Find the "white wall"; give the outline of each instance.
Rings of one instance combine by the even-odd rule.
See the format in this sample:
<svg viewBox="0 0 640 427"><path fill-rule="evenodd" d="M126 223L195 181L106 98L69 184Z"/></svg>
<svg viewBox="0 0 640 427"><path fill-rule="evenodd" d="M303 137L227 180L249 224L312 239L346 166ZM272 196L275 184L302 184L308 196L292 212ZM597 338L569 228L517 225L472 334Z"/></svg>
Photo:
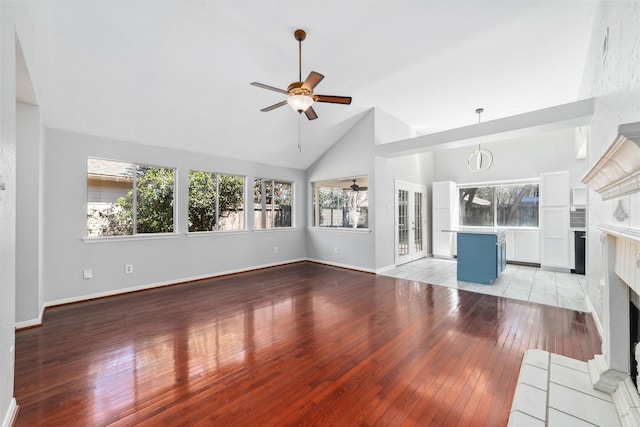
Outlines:
<svg viewBox="0 0 640 427"><path fill-rule="evenodd" d="M43 145L41 135L42 130L39 107L18 102L16 109L17 124L16 135L17 145L16 149L17 169L17 206L16 227L18 238L16 242L16 323L39 318L40 314L41 298L43 250L43 238L42 222L44 217L43 212L43 169L42 161Z"/></svg>
<svg viewBox="0 0 640 427"><path fill-rule="evenodd" d="M368 226L370 231L342 229L309 228L306 237L307 256L311 259L337 265L369 271L373 271L375 267L374 247L375 241L372 231L375 226L377 213L375 208L376 191L368 191L369 210L368 215ZM374 175L373 149L374 145L374 111L371 110L343 136L308 169L306 175L308 183L320 180L356 176L368 176L371 185ZM312 225L312 195L309 187L309 194L307 199L308 213L308 223Z"/></svg>
<svg viewBox="0 0 640 427"><path fill-rule="evenodd" d="M429 186L433 180L432 172L433 168L432 155L428 153L391 159L374 157L374 145L415 136L412 129L384 111L375 108L370 111L307 170L307 178L309 182L326 179L363 175L368 175L370 187L369 194L369 228L371 232L310 228L307 237L307 252L309 259L369 271L382 270L394 264L394 214L395 210L394 185L396 179ZM309 193L308 206L312 205L312 197ZM313 213L309 210L309 223ZM337 255L334 248L338 248Z"/></svg>
<svg viewBox="0 0 640 427"><path fill-rule="evenodd" d="M44 300L46 305L83 299L90 296L105 295L158 285L281 263L305 258L306 190L303 171L258 164L237 160L149 146L63 131L47 129L45 174L47 187L45 202L45 275ZM177 234L175 238L116 241L85 242L87 180L86 175L86 164L88 156L177 168ZM187 225L186 211L188 192L188 169L246 175L248 197L252 199L252 184L254 176L294 181L295 190L294 211L295 229L210 234L193 237L186 237ZM85 281L82 275L83 269L93 269L93 278ZM124 275L124 264L133 264L134 274ZM252 227L252 218L249 214L248 226ZM274 254L274 246L278 246L279 252Z"/></svg>
<svg viewBox="0 0 640 427"><path fill-rule="evenodd" d="M375 180L377 201L376 209L378 221L376 225L376 270L383 270L395 264L395 209L395 181L397 180L424 185L427 191L427 204L426 208L427 220L426 230L427 254L431 254L432 249L431 240L431 185L433 181L433 153L425 153L389 159L376 157L375 161L376 175Z"/></svg>
<svg viewBox="0 0 640 427"><path fill-rule="evenodd" d="M477 146L434 152L434 173L436 181L452 181L458 183L472 183L516 179L537 178L541 173L568 170L570 174L571 186L577 186L586 169L586 159L575 160L575 136L573 128L511 141L504 141L487 144L482 144L482 148L488 149L493 153L494 159L492 167L487 171L480 173L471 172L468 168L467 161L470 154Z"/></svg>
<svg viewBox="0 0 640 427"><path fill-rule="evenodd" d="M376 208L377 221L375 227L375 262L376 270L383 270L395 264L395 181L399 180L424 185L427 189L427 216L428 220L426 241L428 242L427 253L431 253L431 198L429 190L433 181L433 153L425 153L387 159L380 157L375 157L375 174ZM375 117L375 145L410 138L416 136L415 131L399 120L377 107L374 111Z"/></svg>
<svg viewBox="0 0 640 427"><path fill-rule="evenodd" d="M16 77L16 36L19 37L26 63L32 75L34 89L38 92L36 64L29 6L24 2L15 2L1 1L0 6L0 168L1 182L5 183L6 191L0 191L0 372L0 421L3 426L8 426L15 412L16 404L13 394L14 373L13 368L13 355L15 331L16 241Z"/></svg>
<svg viewBox="0 0 640 427"><path fill-rule="evenodd" d="M600 3L597 10L583 80L582 97L595 97L594 112L590 128L582 129L581 135L587 139L588 164L592 166L615 138L618 124L640 121L640 24L640 1L613 2L609 1ZM588 219L587 264L587 279L589 295L597 315L602 316L601 284L605 274L602 262L604 256L600 242L599 224L613 224L624 227L633 226L640 229L640 194L620 198L629 213L629 221L621 224L613 221L613 211L619 199L603 202L597 193L589 191ZM603 41L607 28L609 29L608 50L603 60Z"/></svg>

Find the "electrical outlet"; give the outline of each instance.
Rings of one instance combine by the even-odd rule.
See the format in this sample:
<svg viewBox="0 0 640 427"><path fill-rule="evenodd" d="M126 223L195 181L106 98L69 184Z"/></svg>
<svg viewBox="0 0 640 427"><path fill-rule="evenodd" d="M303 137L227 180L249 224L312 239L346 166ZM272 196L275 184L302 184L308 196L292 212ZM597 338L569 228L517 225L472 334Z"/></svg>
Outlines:
<svg viewBox="0 0 640 427"><path fill-rule="evenodd" d="M334 254L339 254L339 250L338 247L335 247L334 250Z"/></svg>
<svg viewBox="0 0 640 427"><path fill-rule="evenodd" d="M83 279L91 279L92 277L92 269L87 269L83 270Z"/></svg>
<svg viewBox="0 0 640 427"><path fill-rule="evenodd" d="M126 265L125 266L125 274L132 274L133 272L133 266L132 264L128 264Z"/></svg>
<svg viewBox="0 0 640 427"><path fill-rule="evenodd" d="M279 253L279 249L278 246L274 246L274 252L275 254Z"/></svg>

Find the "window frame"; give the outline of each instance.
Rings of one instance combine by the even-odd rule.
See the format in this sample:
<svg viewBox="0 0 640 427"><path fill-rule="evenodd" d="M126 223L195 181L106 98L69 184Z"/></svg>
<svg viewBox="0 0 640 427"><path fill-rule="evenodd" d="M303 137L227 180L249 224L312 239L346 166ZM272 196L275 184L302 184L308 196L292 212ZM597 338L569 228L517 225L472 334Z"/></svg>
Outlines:
<svg viewBox="0 0 640 427"><path fill-rule="evenodd" d="M295 228L295 182L289 180L256 176L253 178L252 193L252 213L253 225L252 230L260 232L278 230L289 230ZM283 184L290 185L291 201L290 225L284 226L274 226L276 217L273 213L271 216L271 224L268 228L267 226L258 228L256 224L256 215L255 217L256 208L255 189L257 180L259 180L261 184L261 189L270 181L272 185L272 191L274 191L277 184ZM266 213L270 210L263 207L269 205L266 201L268 195L261 191L261 222L266 224ZM272 194L271 210L273 211L274 201L274 194Z"/></svg>
<svg viewBox="0 0 640 427"><path fill-rule="evenodd" d="M87 155L85 162L86 169L85 178L86 199L85 204L85 234L83 238L84 242L97 241L141 240L146 239L169 238L178 236L178 226L177 222L178 212L178 168L174 166L167 166L148 163L129 161ZM127 192L132 190L132 211L131 215L132 223L132 234L127 234L90 236L88 233L88 223L89 215L88 211L89 199L89 159L100 161L126 164L132 166L133 171L131 181L131 190L127 189ZM158 232L138 232L138 187L137 189L138 176L137 171L138 167L142 167L168 170L172 171L173 176L172 191L173 195L172 200L172 231Z"/></svg>
<svg viewBox="0 0 640 427"><path fill-rule="evenodd" d="M530 178L531 179L497 181L462 184L456 186L457 194L456 201L458 204L458 220L460 227L486 229L496 228L505 229L540 229L540 180L539 178ZM498 225L498 192L494 190L498 187L504 187L523 186L526 185L534 185L538 187L538 205L537 214L538 226ZM461 189L474 188L485 188L488 187L492 188L492 205L493 225L489 226L473 225L466 225L462 224L462 210L460 204L460 199L459 195Z"/></svg>
<svg viewBox="0 0 640 427"><path fill-rule="evenodd" d="M321 230L347 231L356 232L366 232L370 231L369 224L369 193L371 190L369 175L359 175L346 177L322 179L311 182L311 203L312 207L311 216L311 224L310 228ZM361 186L367 186L366 194L366 226L362 227L356 227L341 225L332 226L320 225L320 211L321 207L318 202L318 191L322 188L330 188L332 192L337 190L341 191L345 188L341 186L353 184L353 180L360 181L364 180L366 184ZM318 184L327 183L331 183L336 182L336 187L324 186L317 187ZM344 210L347 206L342 206L337 209L342 210L344 215Z"/></svg>
<svg viewBox="0 0 640 427"><path fill-rule="evenodd" d="M237 233L247 231L247 176L245 175L208 171L192 169L187 169L187 201L186 205L187 231L187 235L193 236L194 235L228 233ZM214 230L199 230L191 231L189 226L191 179L191 172L198 172L211 175L215 175L215 212L216 218ZM242 189L242 228L238 229L220 229L220 206L219 202L220 196L220 176L243 178Z"/></svg>

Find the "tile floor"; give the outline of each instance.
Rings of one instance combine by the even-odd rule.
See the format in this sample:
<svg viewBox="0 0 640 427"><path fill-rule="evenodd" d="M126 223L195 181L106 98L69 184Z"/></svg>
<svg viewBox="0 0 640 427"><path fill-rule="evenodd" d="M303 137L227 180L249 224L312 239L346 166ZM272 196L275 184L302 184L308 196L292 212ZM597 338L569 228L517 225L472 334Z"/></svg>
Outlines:
<svg viewBox="0 0 640 427"><path fill-rule="evenodd" d="M490 285L484 285L456 280L457 261L434 258L424 258L378 273L383 275L458 289L555 306L585 312L591 311L586 294L586 281L585 276L581 275L548 271L534 267L509 264L498 279Z"/></svg>
<svg viewBox="0 0 640 427"><path fill-rule="evenodd" d="M508 427L545 426L553 427L582 426L599 426L616 427L622 425L613 401L610 395L593 389L587 363L537 349L526 351L523 359L509 419Z"/></svg>

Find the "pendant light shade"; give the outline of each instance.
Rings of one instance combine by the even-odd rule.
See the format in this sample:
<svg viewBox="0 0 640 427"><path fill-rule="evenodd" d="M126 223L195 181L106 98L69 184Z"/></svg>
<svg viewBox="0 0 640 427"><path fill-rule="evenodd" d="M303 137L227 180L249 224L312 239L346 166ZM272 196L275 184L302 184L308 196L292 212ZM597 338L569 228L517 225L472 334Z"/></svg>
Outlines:
<svg viewBox="0 0 640 427"><path fill-rule="evenodd" d="M287 99L287 103L296 111L299 113L303 113L313 104L314 100L310 96L304 95L292 95Z"/></svg>
<svg viewBox="0 0 640 427"><path fill-rule="evenodd" d="M489 150L481 148L480 144L478 144L478 149L472 152L469 157L467 164L470 171L476 173L483 172L487 170L492 166L493 160L493 154ZM483 108L479 108L475 111L478 116L478 125L480 122L480 115L484 110Z"/></svg>

